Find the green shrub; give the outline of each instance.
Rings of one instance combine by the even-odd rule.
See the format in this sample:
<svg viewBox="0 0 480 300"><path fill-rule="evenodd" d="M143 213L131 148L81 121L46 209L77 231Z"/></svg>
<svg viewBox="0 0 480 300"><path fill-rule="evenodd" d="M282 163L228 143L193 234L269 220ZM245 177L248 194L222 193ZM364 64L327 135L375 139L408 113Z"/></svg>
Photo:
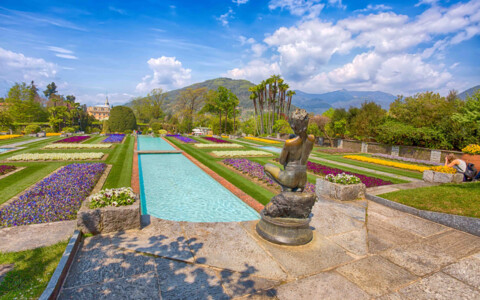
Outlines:
<svg viewBox="0 0 480 300"><path fill-rule="evenodd" d="M30 125L26 126L24 131L25 131L26 135L27 134L37 133L40 132L41 129L39 125Z"/></svg>
<svg viewBox="0 0 480 300"><path fill-rule="evenodd" d="M66 133L74 133L75 131L76 130L72 127L64 127L62 131Z"/></svg>
<svg viewBox="0 0 480 300"><path fill-rule="evenodd" d="M132 134L133 131L131 130L125 130L125 132L123 133L128 134Z"/></svg>
<svg viewBox="0 0 480 300"><path fill-rule="evenodd" d="M167 133L167 131L163 129L159 130L158 129L158 134L162 135L166 135Z"/></svg>
<svg viewBox="0 0 480 300"><path fill-rule="evenodd" d="M160 122L152 122L151 124L151 128L154 132L158 132L159 130L163 129L162 123Z"/></svg>
<svg viewBox="0 0 480 300"><path fill-rule="evenodd" d="M108 128L110 132L124 132L127 130L136 130L136 119L134 114L131 108L124 106L115 106L110 112L110 116L108 122ZM106 132L105 127L103 132Z"/></svg>
<svg viewBox="0 0 480 300"><path fill-rule="evenodd" d="M43 130L47 133L54 133L54 130L52 128L48 127Z"/></svg>

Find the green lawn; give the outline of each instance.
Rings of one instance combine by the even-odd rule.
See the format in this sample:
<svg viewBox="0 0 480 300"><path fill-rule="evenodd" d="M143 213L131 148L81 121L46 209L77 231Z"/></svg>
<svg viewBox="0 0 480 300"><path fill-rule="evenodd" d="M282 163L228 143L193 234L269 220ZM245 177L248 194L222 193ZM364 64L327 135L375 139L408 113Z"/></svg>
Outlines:
<svg viewBox="0 0 480 300"><path fill-rule="evenodd" d="M471 217L480 218L480 181L474 183L452 184L446 184L438 186L434 186L393 192L380 195L381 197L410 206L423 210L433 211Z"/></svg>
<svg viewBox="0 0 480 300"><path fill-rule="evenodd" d="M104 188L131 187L131 179L133 162L134 140L134 136L127 136L125 141L123 144L119 144L115 146L115 151L111 152L106 162L108 164L112 164L113 166L107 179L104 185Z"/></svg>
<svg viewBox="0 0 480 300"><path fill-rule="evenodd" d="M11 253L0 253L0 264L15 264L14 269L8 272L0 286L0 299L29 299L38 298L42 293L46 287L60 260L68 242L65 241L51 246L24 251Z"/></svg>
<svg viewBox="0 0 480 300"><path fill-rule="evenodd" d="M15 138L12 139L0 140L0 146L9 145L7 144L12 144L29 140L33 139L33 137L25 136L21 137Z"/></svg>
<svg viewBox="0 0 480 300"><path fill-rule="evenodd" d="M370 163L357 161L345 158L341 155L336 155L321 153L316 152L314 155L321 158L327 159L331 161L344 163L352 165L366 168L378 171L380 171L412 178L418 179L422 179L422 173L418 172L404 170L396 168ZM311 156L311 158L315 158Z"/></svg>

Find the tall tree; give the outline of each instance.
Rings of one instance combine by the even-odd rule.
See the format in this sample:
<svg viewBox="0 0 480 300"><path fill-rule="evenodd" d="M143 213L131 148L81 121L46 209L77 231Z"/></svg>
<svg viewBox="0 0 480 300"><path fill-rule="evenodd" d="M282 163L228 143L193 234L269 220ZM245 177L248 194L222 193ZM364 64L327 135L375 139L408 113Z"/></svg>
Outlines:
<svg viewBox="0 0 480 300"><path fill-rule="evenodd" d="M186 132L191 132L194 118L196 113L203 104L207 90L206 88L200 88L196 89L188 88L185 90L181 91L178 97L179 101L178 100L178 105L180 109L180 112L183 117L182 124L184 124L184 128Z"/></svg>
<svg viewBox="0 0 480 300"><path fill-rule="evenodd" d="M44 92L45 97L48 99L53 95L58 93L56 84L53 82L49 84L48 83L46 90Z"/></svg>

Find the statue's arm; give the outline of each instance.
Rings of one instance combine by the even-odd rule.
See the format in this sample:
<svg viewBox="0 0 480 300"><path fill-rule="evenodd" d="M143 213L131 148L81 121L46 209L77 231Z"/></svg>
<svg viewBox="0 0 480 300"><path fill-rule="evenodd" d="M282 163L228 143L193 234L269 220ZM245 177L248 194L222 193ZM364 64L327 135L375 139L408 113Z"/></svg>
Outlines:
<svg viewBox="0 0 480 300"><path fill-rule="evenodd" d="M284 166L285 166L286 163L288 159L289 150L288 152L287 144L285 144L281 152L279 159L279 163Z"/></svg>

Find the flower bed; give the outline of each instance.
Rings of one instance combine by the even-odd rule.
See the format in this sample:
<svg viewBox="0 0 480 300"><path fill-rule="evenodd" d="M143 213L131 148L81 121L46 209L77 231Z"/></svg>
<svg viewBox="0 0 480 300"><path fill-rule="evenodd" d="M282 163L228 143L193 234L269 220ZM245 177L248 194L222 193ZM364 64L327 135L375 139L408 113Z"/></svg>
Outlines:
<svg viewBox="0 0 480 300"><path fill-rule="evenodd" d="M57 172L39 182L24 194L5 207L0 210L0 228L7 227L50 222L75 219L82 202L90 193L106 168L106 165L102 163L86 163L84 164L71 164L64 167Z"/></svg>
<svg viewBox="0 0 480 300"><path fill-rule="evenodd" d="M197 141L193 139L191 139L187 137L182 136L177 134L178 135L167 135L167 137L173 137L181 141L181 142L188 143L197 143Z"/></svg>
<svg viewBox="0 0 480 300"><path fill-rule="evenodd" d="M257 156L272 156L273 154L268 152L255 150L247 150L239 151L241 150L237 151L213 151L211 152L214 156L219 157L238 157Z"/></svg>
<svg viewBox="0 0 480 300"><path fill-rule="evenodd" d="M206 140L216 143L229 143L231 142L227 141L220 139L212 137L202 137Z"/></svg>
<svg viewBox="0 0 480 300"><path fill-rule="evenodd" d="M46 133L46 137L60 136L62 134L60 133Z"/></svg>
<svg viewBox="0 0 480 300"><path fill-rule="evenodd" d="M198 143L198 144L193 145L198 148L243 148L243 146L242 145L230 143L226 144L202 144Z"/></svg>
<svg viewBox="0 0 480 300"><path fill-rule="evenodd" d="M122 188L110 189L103 190L96 194L91 196L89 206L91 209L104 207L108 206L112 206L114 207L130 205L134 203L136 199L136 196L131 187L126 188Z"/></svg>
<svg viewBox="0 0 480 300"><path fill-rule="evenodd" d="M480 155L480 145L472 144L469 145L462 149L462 152L466 154L475 155Z"/></svg>
<svg viewBox="0 0 480 300"><path fill-rule="evenodd" d="M0 140L12 139L13 138L21 137L23 135L0 135Z"/></svg>
<svg viewBox="0 0 480 300"><path fill-rule="evenodd" d="M442 166L438 166L434 167L431 167L430 170L437 172L450 174L454 174L457 173L456 169L452 167Z"/></svg>
<svg viewBox="0 0 480 300"><path fill-rule="evenodd" d="M73 136L54 142L57 143L78 143L90 138L90 136Z"/></svg>
<svg viewBox="0 0 480 300"><path fill-rule="evenodd" d="M368 157L356 155L346 155L348 156L344 156L344 158L366 162L382 165L387 166L414 171L422 172L429 169L429 167L420 166L411 164L398 163L396 162L379 159Z"/></svg>
<svg viewBox="0 0 480 300"><path fill-rule="evenodd" d="M361 183L361 180L357 176L351 175L345 173L341 173L341 174L334 175L332 174L327 174L329 175L325 176L325 180L335 183L346 185L357 184Z"/></svg>
<svg viewBox="0 0 480 300"><path fill-rule="evenodd" d="M29 153L16 155L11 157L7 158L7 160L12 161L36 161L59 160L90 160L101 159L105 154L102 152L90 152L88 153Z"/></svg>
<svg viewBox="0 0 480 300"><path fill-rule="evenodd" d="M269 185L277 185L274 181L264 174L264 166L256 162L251 161L247 159L224 159L222 162L225 164L230 166L247 175L252 178L255 178L259 180L264 182ZM304 190L308 192L315 193L315 185L311 184L308 181Z"/></svg>
<svg viewBox="0 0 480 300"><path fill-rule="evenodd" d="M275 144L279 144L282 142L266 139L254 137L245 137L245 139L257 141L265 143Z"/></svg>
<svg viewBox="0 0 480 300"><path fill-rule="evenodd" d="M102 149L109 148L113 145L111 144L86 144L66 143L62 143L58 144L51 144L44 147L44 149Z"/></svg>
<svg viewBox="0 0 480 300"><path fill-rule="evenodd" d="M109 134L107 138L102 141L102 143L121 143L123 140L125 136L125 134Z"/></svg>
<svg viewBox="0 0 480 300"><path fill-rule="evenodd" d="M0 165L0 175L4 175L16 169L16 167L15 166L7 165Z"/></svg>
<svg viewBox="0 0 480 300"><path fill-rule="evenodd" d="M415 163L427 165L438 166L444 165L441 163L439 163L426 160L418 160L413 158L409 158L396 156L384 154L376 153L371 156L384 158L388 159L401 161Z"/></svg>

